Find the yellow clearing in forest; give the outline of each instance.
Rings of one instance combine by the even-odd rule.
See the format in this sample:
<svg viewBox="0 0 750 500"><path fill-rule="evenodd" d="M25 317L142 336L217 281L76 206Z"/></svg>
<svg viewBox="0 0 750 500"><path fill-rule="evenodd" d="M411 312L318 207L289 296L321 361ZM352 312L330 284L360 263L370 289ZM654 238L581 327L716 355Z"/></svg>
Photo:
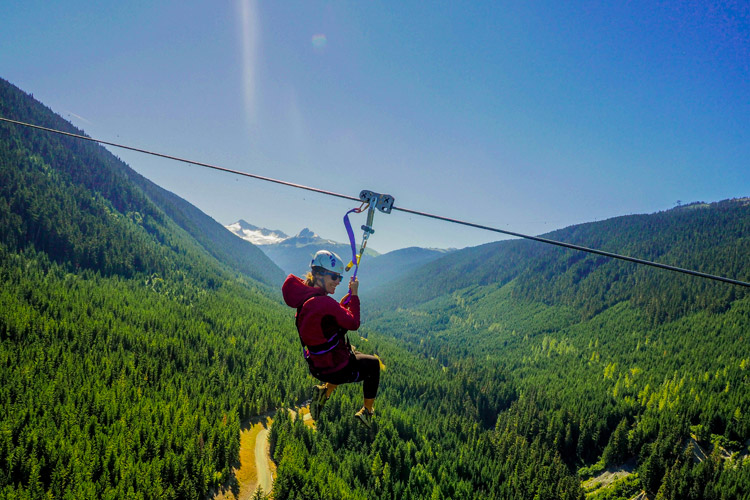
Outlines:
<svg viewBox="0 0 750 500"><path fill-rule="evenodd" d="M231 489L224 488L213 496L213 500L240 500L252 497L259 485L266 494L270 493L275 475L276 467L269 455L268 433L273 419L269 416L252 418L243 428L240 433L240 468L234 468L235 476L239 485L239 490L236 496Z"/></svg>
<svg viewBox="0 0 750 500"><path fill-rule="evenodd" d="M240 432L240 468L233 468L239 487L237 495L229 488L224 488L209 498L213 500L242 500L251 498L259 486L265 494L270 494L276 473L276 466L270 456L270 446L268 442L268 435L273 421L271 413L260 417L255 417L245 424ZM305 425L315 428L307 407L299 408L299 413L302 414ZM290 408L289 412L296 418L296 412Z"/></svg>

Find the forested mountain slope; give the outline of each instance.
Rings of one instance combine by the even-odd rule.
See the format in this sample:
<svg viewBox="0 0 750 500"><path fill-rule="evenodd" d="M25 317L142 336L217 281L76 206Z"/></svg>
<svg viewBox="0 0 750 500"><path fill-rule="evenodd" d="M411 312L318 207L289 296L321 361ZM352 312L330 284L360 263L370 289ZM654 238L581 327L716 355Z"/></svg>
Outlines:
<svg viewBox="0 0 750 500"><path fill-rule="evenodd" d="M624 300L646 307L655 320L673 319L687 312L712 308L726 308L727 304L750 293L747 288L728 286L591 254L526 240L514 240L492 243L455 252L415 270L376 298L376 305L387 310L398 304L415 305L469 286L506 283L517 278L514 296L539 302L571 305L588 316ZM708 204L697 203L654 214L617 217L606 221L577 225L542 235L547 238L750 282L750 197Z"/></svg>
<svg viewBox="0 0 750 500"><path fill-rule="evenodd" d="M278 292L252 277L264 278L265 261L249 259L246 270L231 249L213 246L217 239L202 234L208 221L184 203L134 175L126 166L97 146L7 124L0 124L0 435L0 499L51 498L202 498L218 484L229 484L238 455L240 424L246 417L304 401L313 382L300 355L292 310L281 304ZM282 418L274 425L273 446L279 469L273 498L373 499L400 498L583 498L575 472L556 452L510 428L495 430L498 414L516 414L517 389L504 373L496 370L475 372L472 365L447 369L435 362L411 354L391 339L373 333L368 341L354 340L364 352L379 352L387 364L378 401L378 420L372 434L357 428L352 416L361 402L361 387L343 387L330 401L316 431ZM2 81L0 97L0 115L78 132L29 96Z"/></svg>
<svg viewBox="0 0 750 500"><path fill-rule="evenodd" d="M366 257L358 274L362 278L362 282L367 284L368 290L366 297L377 296L378 288L383 286L387 287L393 282L410 271L439 258L447 254L450 250L410 247L393 251L370 258Z"/></svg>
<svg viewBox="0 0 750 500"><path fill-rule="evenodd" d="M420 269L383 299L383 308L352 341L365 352L379 354L385 362L373 431L359 429L351 416L362 400L360 386L341 387L327 404L315 431L281 413L270 434L278 473L274 499L449 499L583 499L579 475L635 456L639 465L636 486L662 498L742 498L750 493L750 465L740 458L749 435L750 297L742 290L603 261L515 241L456 252ZM312 381L301 358L291 310L282 305L273 284L281 275L263 259L234 254L243 247L227 248L207 218L182 201L141 178L98 146L0 123L0 498L203 498L210 489L226 482L237 459L240 421L252 415L305 400ZM692 206L639 219L633 230L626 218L563 230L560 236L580 243L747 279L747 202L740 200L707 206ZM25 94L2 81L0 114L75 132L71 126ZM703 446L716 445L710 458L696 464L686 441L691 432ZM722 450L739 453L737 458L725 461ZM611 223L611 237L595 241Z"/></svg>
<svg viewBox="0 0 750 500"><path fill-rule="evenodd" d="M0 398L0 498L41 498L45 496L80 498L197 498L228 475L237 454L240 419L303 397L306 374L297 360L296 335L272 285L282 277L280 270L250 244L242 242L188 204L148 182L103 149L88 143L3 123L0 127ZM69 124L4 80L0 84L0 115L78 133ZM226 238L213 228L218 227L235 246L222 246Z"/></svg>
<svg viewBox="0 0 750 500"><path fill-rule="evenodd" d="M237 238L219 223L180 197L158 186L131 169L125 170L133 182L142 188L149 198L168 216L191 236L212 256L229 267L254 279L278 289L286 274L256 246Z"/></svg>
<svg viewBox="0 0 750 500"><path fill-rule="evenodd" d="M11 206L2 212L12 218L2 222L8 229L4 242L20 247L32 243L55 259L70 260L80 267L91 267L103 272L130 273L147 270L163 272L159 244L192 258L205 252L216 258L220 263L253 279L275 286L283 279L282 271L256 247L236 238L218 223L184 200L162 189L141 176L100 146L94 143L2 123L0 127L0 151L3 163L3 197ZM8 82L0 79L0 114L5 117L83 135L80 131ZM148 234L157 244L146 242ZM176 225L185 232L173 231Z"/></svg>
<svg viewBox="0 0 750 500"><path fill-rule="evenodd" d="M510 420L501 412L497 427L509 426L557 451L569 465L589 466L584 473L635 458L638 466L636 486L659 498L742 498L750 493L750 462L744 461L750 436L750 299L747 289L523 241L509 241L455 252L412 273L378 300L378 312L372 314L368 327L399 339L413 351L448 368L472 366L477 373L499 371L506 373L522 396L513 406L522 414ZM652 215L626 217L568 228L546 236L552 238L746 280L750 277L750 200L740 199L711 204L696 204ZM716 454L698 464L686 447L691 435ZM739 458L728 462L720 458L722 447Z"/></svg>

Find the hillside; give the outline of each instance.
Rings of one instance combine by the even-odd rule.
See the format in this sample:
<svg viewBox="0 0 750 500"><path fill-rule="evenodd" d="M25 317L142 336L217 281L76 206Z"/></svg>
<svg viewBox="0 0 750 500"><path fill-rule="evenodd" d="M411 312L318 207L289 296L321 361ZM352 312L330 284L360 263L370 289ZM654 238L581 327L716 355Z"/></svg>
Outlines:
<svg viewBox="0 0 750 500"><path fill-rule="evenodd" d="M363 295L369 297L377 296L379 287L388 287L394 282L406 275L412 270L417 269L447 254L450 250L410 247L392 251L364 260L358 274L366 285L366 289L362 291Z"/></svg>
<svg viewBox="0 0 750 500"><path fill-rule="evenodd" d="M362 399L361 385L342 385L328 402L314 431L282 410L268 434L278 471L272 498L283 499L584 499L581 478L635 458L637 486L660 498L741 498L750 494L750 463L741 459L750 433L750 354L746 337L750 327L750 296L742 290L604 261L514 241L448 253L423 266L419 252L404 251L406 279L388 288L377 309L365 298L366 326L349 336L362 352L379 354L385 364L372 431L363 430L352 418ZM304 402L313 383L301 357L291 309L281 304L276 280L284 276L270 261L185 202L145 180L99 146L0 123L0 465L0 498L201 498L218 485L232 488L232 466L237 464L241 423L254 415ZM579 242L747 279L748 204L743 199L564 229L557 235ZM16 87L0 81L0 114L79 132ZM727 450L695 464L690 437L706 449Z"/></svg>
<svg viewBox="0 0 750 500"><path fill-rule="evenodd" d="M137 498L198 499L220 484L232 488L232 467L238 460L240 423L254 415L304 401L314 380L306 374L290 309L280 303L277 290L252 278L271 268L265 260L246 260L247 272L237 272L242 259L211 235L210 221L185 203L135 175L101 147L2 123L0 139L0 361L0 498ZM535 491L540 499L581 498L581 490L573 472L554 453L549 454L514 431L495 432L492 425L498 413L516 399L516 390L501 372L446 371L433 362L413 356L390 340L372 335L369 341L356 339L365 352L379 352L389 365L378 402L378 423L372 435L364 434L351 417L361 402L361 387L342 387L328 404L315 432L282 417L273 426L271 440L278 466L273 498L493 498L496 490L522 498ZM78 133L58 116L14 87L2 81L0 114ZM502 451L510 445L517 449L513 458ZM547 470L542 482L531 472Z"/></svg>
<svg viewBox="0 0 750 500"><path fill-rule="evenodd" d="M407 275L401 282L409 288L394 286L378 300L367 327L402 340L410 350L449 368L471 365L479 371L499 370L509 375L524 396L518 399L531 423L524 435L545 440L571 464L600 467L620 464L634 456L638 461L639 487L660 498L738 498L720 492L750 490L750 463L726 465L717 457L697 464L680 452L694 434L702 443L727 442L741 455L750 436L750 343L750 293L741 287L702 280L521 241L507 241L455 252ZM684 207L653 215L633 216L568 228L545 236L748 280L750 252L750 202L746 199ZM497 425L510 425L502 413Z"/></svg>
<svg viewBox="0 0 750 500"><path fill-rule="evenodd" d="M203 259L207 253L228 271L237 272L269 285L278 285L284 274L262 252L249 243L238 241L218 223L187 202L155 185L138 174L99 145L76 139L32 130L3 123L0 136L3 167L4 226L9 229L3 242L16 249L32 244L59 262L68 260L81 267L130 276L136 272L165 272L165 252L173 251L172 257L183 259ZM5 117L83 135L80 131L39 103L4 80L0 80L0 114Z"/></svg>
<svg viewBox="0 0 750 500"><path fill-rule="evenodd" d="M389 309L396 305L413 306L470 286L479 285L503 285L517 278L518 284L513 291L516 297L547 304L566 304L589 316L621 301L628 300L647 309L654 320L674 319L687 312L712 308L726 308L729 303L750 293L747 288L728 286L608 258L526 240L514 240L492 243L455 252L432 262L407 275L388 292L376 298L378 308ZM693 204L654 214L618 217L605 221L574 226L542 235L546 238L730 277L745 281L750 280L750 269L746 264L750 255L750 199L744 198L709 204Z"/></svg>
<svg viewBox="0 0 750 500"><path fill-rule="evenodd" d="M302 397L306 374L296 361L297 347L286 309L280 305L276 287L283 274L267 257L179 198L150 183L99 146L2 123L0 127L0 341L0 498L70 497L75 498L198 498L229 474L238 449L237 439L241 419ZM7 82L0 80L0 115L79 133L65 121ZM283 380L268 384L280 368L286 372ZM276 357L272 367L263 360Z"/></svg>
<svg viewBox="0 0 750 500"><path fill-rule="evenodd" d="M236 238L220 224L188 202L156 185L131 169L126 169L128 175L135 185L141 187L151 201L159 207L171 219L184 230L213 257L230 268L251 278L276 288L282 283L286 274L256 246Z"/></svg>

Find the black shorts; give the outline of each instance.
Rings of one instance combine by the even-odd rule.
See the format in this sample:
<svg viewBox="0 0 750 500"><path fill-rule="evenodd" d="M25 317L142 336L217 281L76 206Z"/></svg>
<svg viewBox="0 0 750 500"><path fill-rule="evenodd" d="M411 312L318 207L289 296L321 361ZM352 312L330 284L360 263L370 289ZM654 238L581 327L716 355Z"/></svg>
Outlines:
<svg viewBox="0 0 750 500"><path fill-rule="evenodd" d="M310 372L319 380L337 385L349 383L363 382L363 388L364 398L369 399L374 399L377 394L379 384L380 368L380 362L377 357L356 352L350 356L350 362L342 369L331 373L323 374Z"/></svg>

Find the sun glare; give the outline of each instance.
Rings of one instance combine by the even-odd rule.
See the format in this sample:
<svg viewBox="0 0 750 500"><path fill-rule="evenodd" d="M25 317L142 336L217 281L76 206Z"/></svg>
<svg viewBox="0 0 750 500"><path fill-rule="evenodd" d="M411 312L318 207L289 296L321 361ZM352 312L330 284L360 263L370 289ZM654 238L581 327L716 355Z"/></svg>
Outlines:
<svg viewBox="0 0 750 500"><path fill-rule="evenodd" d="M255 0L242 0L239 2L242 37L242 69L244 100L246 114L246 118L251 125L255 122L256 114L255 104L256 102L256 77L255 73L260 29L257 11L257 6Z"/></svg>

